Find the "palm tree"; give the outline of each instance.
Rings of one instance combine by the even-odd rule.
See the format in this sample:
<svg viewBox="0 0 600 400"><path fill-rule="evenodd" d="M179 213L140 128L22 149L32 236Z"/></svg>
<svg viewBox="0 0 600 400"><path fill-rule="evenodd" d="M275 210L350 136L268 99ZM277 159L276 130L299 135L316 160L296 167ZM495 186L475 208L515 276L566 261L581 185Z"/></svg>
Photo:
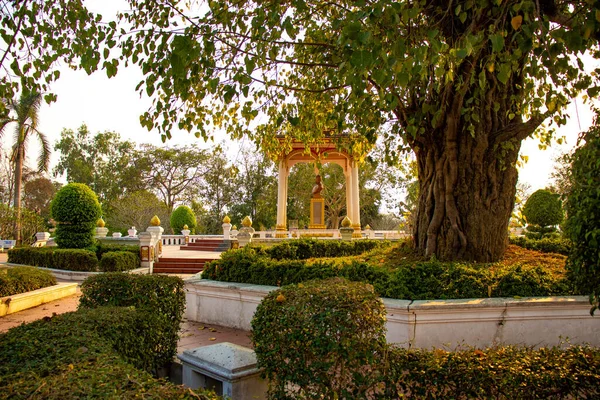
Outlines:
<svg viewBox="0 0 600 400"><path fill-rule="evenodd" d="M50 147L45 135L38 130L38 114L42 98L41 94L33 92L24 92L18 101L12 100L7 101L7 107L11 111L7 116L0 119L0 140L3 137L6 127L11 124L15 124L14 141L12 146L11 161L14 166L14 207L16 211L15 232L15 237L17 244L21 244L21 207L22 185L22 176L26 150L28 141L31 136L35 136L40 143L41 149L37 166L40 173L48 170L50 155Z"/></svg>

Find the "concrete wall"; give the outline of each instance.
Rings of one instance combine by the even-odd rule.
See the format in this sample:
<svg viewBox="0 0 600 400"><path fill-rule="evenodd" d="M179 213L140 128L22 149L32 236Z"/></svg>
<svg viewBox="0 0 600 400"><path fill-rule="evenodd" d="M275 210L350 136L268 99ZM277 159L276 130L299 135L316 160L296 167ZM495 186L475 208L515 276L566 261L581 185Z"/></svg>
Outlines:
<svg viewBox="0 0 600 400"><path fill-rule="evenodd" d="M404 347L457 349L462 346L486 347L498 344L522 344L532 346L557 345L567 340L573 344L589 344L600 347L600 338L596 333L600 328L600 315L592 318L589 313L590 307L587 296L524 298L520 299L507 298L417 301L383 299L387 312L387 338L389 343L396 343ZM259 303L269 292L277 287L193 279L186 280L187 298L186 316L189 320L241 329L249 330L252 317Z"/></svg>

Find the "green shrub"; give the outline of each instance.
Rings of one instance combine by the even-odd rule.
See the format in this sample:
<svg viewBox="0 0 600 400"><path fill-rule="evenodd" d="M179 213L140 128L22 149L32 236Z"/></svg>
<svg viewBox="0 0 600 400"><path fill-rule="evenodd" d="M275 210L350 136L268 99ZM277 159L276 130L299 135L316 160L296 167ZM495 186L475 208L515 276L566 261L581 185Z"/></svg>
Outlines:
<svg viewBox="0 0 600 400"><path fill-rule="evenodd" d="M298 239L300 240L289 240L265 249L265 251L271 258L279 260L286 259L298 259L302 260L312 258L335 257L341 257L357 255L369 251L378 247L389 246L391 242L376 240L356 240L348 242L345 241L333 240Z"/></svg>
<svg viewBox="0 0 600 400"><path fill-rule="evenodd" d="M531 230L530 225L536 225L543 229L543 228L560 224L564 218L564 214L559 196L559 195L544 189L540 189L533 193L527 200L523 208L522 214L524 215L528 224L527 230ZM539 232L543 234L547 232Z"/></svg>
<svg viewBox="0 0 600 400"><path fill-rule="evenodd" d="M170 225L173 230L174 234L180 234L183 229L184 225L187 225L192 234L194 234L196 225L196 217L194 213L190 207L186 206L180 206L172 212L170 219Z"/></svg>
<svg viewBox="0 0 600 400"><path fill-rule="evenodd" d="M84 184L76 183L70 183L59 190L52 201L50 206L52 218L56 220L57 224L55 238L57 245L62 248L83 248L91 246L94 242L94 231L97 221L101 215L101 209L96 195L89 187Z"/></svg>
<svg viewBox="0 0 600 400"><path fill-rule="evenodd" d="M93 251L82 249L63 249L48 247L35 248L31 247L25 247L21 248L15 248L8 251L8 262L18 264L28 265L62 270L79 271L94 272L98 270L98 261Z"/></svg>
<svg viewBox="0 0 600 400"><path fill-rule="evenodd" d="M372 389L372 375L385 351L385 309L382 302L368 285L350 282L338 278L326 281L313 281L285 287L270 293L259 305L252 321L252 337L258 362L269 382L269 395L270 399L293 398L364 398Z"/></svg>
<svg viewBox="0 0 600 400"><path fill-rule="evenodd" d="M49 318L14 328L0 335L0 398L62 399L105 398L134 399L141 398L157 399L174 398L209 400L218 398L213 394L201 391L193 392L188 389L155 379L148 373L134 366L150 370L164 361L155 355L160 353L161 332L165 330L163 323L147 310L108 307L91 310L82 310Z"/></svg>
<svg viewBox="0 0 600 400"><path fill-rule="evenodd" d="M108 306L125 307L134 307L138 309L148 309L159 318L167 323L172 329L162 335L164 339L160 349L161 358L172 358L176 353L179 327L185 307L185 295L183 282L180 278L162 275L140 275L115 272L109 272L87 278L81 285L82 296L79 305L80 309Z"/></svg>
<svg viewBox="0 0 600 400"><path fill-rule="evenodd" d="M590 299L593 304L592 313L600 306L600 161L600 113L597 109L595 124L583 136L584 144L578 147L571 157L571 186L567 196L567 212L568 218L565 225L567 235L573 243L573 250L569 257L567 266L576 280L578 288L584 293L591 295Z"/></svg>
<svg viewBox="0 0 600 400"><path fill-rule="evenodd" d="M108 253L112 251L127 251L134 254L140 255L140 246L136 245L126 244L119 244L109 243L101 241L97 241L95 245L90 247L90 251L91 250L96 253L96 257L98 257L98 260L102 259L102 255L105 253Z"/></svg>
<svg viewBox="0 0 600 400"><path fill-rule="evenodd" d="M378 397L386 399L406 398L435 399L449 398L456 399L537 399L598 398L600 394L598 383L600 379L600 351L596 348L573 346L563 350L557 347L535 349L524 347L509 346L490 348L484 350L474 349L452 352L440 350L410 350L392 347L380 361L381 374L373 374L376 380L380 379Z"/></svg>
<svg viewBox="0 0 600 400"><path fill-rule="evenodd" d="M3 270L0 274L0 297L4 297L27 292L55 285L56 281L55 277L47 271L38 269L33 267L14 267Z"/></svg>
<svg viewBox="0 0 600 400"><path fill-rule="evenodd" d="M572 283L566 274L558 274L537 264L517 267L518 263L499 265L493 270L489 264L463 264L433 260L429 261L414 261L389 269L373 266L367 262L354 260L340 262L335 260L321 260L310 263L304 260L276 260L268 257L268 249L247 246L241 249L232 250L222 253L221 259L208 263L203 271L202 278L222 281L277 286L300 283L309 280L336 277L343 277L352 281L364 282L373 285L376 292L383 297L415 300L473 298L484 298L490 296L546 296L575 294Z"/></svg>
<svg viewBox="0 0 600 400"><path fill-rule="evenodd" d="M138 255L128 251L113 251L104 253L101 258L99 264L100 270L104 272L119 272L131 270L135 269L140 267L140 259Z"/></svg>
<svg viewBox="0 0 600 400"><path fill-rule="evenodd" d="M564 255L568 255L572 247L572 243L570 240L561 238L545 238L536 240L524 237L510 237L509 239L510 243L527 249L539 251L546 253L555 253Z"/></svg>

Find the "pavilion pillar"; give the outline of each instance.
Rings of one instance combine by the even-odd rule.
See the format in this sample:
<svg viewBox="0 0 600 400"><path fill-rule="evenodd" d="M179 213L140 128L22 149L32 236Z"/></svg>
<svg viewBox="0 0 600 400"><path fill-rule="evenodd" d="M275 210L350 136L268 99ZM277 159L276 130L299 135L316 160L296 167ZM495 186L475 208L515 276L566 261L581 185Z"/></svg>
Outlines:
<svg viewBox="0 0 600 400"><path fill-rule="evenodd" d="M285 159L281 159L279 163L278 188L277 216L276 230L281 232L283 231L287 231L287 223L286 219L287 213L287 193L288 175L288 171Z"/></svg>
<svg viewBox="0 0 600 400"><path fill-rule="evenodd" d="M345 167L344 173L346 180L346 215L352 220L354 216L353 208L352 191L352 172L351 174L352 167L349 161L346 169Z"/></svg>
<svg viewBox="0 0 600 400"><path fill-rule="evenodd" d="M355 231L354 236L360 236L361 229L360 216L359 191L359 178L358 171L359 167L357 163L353 162L352 164L351 173L352 177L351 181L352 191L352 208L353 214L350 218L352 222L352 226Z"/></svg>

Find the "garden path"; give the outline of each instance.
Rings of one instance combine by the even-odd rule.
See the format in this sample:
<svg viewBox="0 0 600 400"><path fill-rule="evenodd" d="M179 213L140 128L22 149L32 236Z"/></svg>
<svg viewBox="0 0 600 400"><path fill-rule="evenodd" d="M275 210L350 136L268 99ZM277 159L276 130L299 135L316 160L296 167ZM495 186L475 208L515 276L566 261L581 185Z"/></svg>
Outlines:
<svg viewBox="0 0 600 400"><path fill-rule="evenodd" d="M225 342L229 342L246 347L252 348L252 344L249 336L249 332L241 330L184 320L180 332L180 339L178 345L178 354L188 349ZM77 308L81 294L79 287L76 295L57 300L26 310L0 317L0 333L5 332L14 327L57 314L75 311ZM6 254L0 253L0 262L6 262Z"/></svg>

